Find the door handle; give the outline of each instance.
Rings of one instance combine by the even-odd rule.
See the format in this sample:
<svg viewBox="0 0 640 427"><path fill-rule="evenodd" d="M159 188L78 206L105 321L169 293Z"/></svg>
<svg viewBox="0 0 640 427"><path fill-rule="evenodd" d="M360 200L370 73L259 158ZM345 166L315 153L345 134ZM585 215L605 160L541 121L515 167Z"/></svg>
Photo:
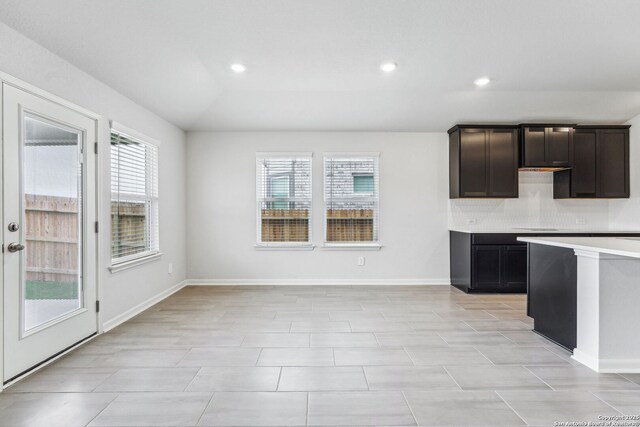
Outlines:
<svg viewBox="0 0 640 427"><path fill-rule="evenodd" d="M14 243L10 243L7 248L9 252L13 253L24 250L25 248L25 246L21 244L13 242Z"/></svg>

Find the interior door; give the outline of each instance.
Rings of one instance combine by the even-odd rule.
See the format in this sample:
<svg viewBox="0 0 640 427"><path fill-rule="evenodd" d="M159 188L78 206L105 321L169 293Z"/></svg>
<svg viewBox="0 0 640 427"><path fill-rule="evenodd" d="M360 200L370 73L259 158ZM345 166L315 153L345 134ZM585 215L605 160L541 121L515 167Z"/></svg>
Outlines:
<svg viewBox="0 0 640 427"><path fill-rule="evenodd" d="M93 230L96 213L95 157L93 145L96 140L96 121L74 110L7 84L3 84L3 180L2 234L3 238L4 382L8 381L91 335L97 332L96 302L96 235Z"/></svg>

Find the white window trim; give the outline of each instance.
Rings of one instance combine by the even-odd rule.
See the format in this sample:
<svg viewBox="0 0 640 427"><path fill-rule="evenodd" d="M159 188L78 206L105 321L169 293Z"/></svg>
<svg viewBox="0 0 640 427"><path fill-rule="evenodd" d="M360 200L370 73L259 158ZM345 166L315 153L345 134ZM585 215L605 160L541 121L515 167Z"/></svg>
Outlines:
<svg viewBox="0 0 640 427"><path fill-rule="evenodd" d="M298 250L303 251L305 250L310 251L314 250L316 246L312 243L301 244L297 243L277 242L272 242L270 243L259 243L253 246L257 250L293 250Z"/></svg>
<svg viewBox="0 0 640 427"><path fill-rule="evenodd" d="M158 251L150 251L142 253L143 256L132 257L131 259L118 259L117 263L112 262L111 266L108 268L111 273L116 273L121 271L130 269L138 266L144 264L157 260L161 258L163 254Z"/></svg>
<svg viewBox="0 0 640 427"><path fill-rule="evenodd" d="M309 217L309 232L311 237L309 242L261 242L261 231L262 223L261 210L257 193L256 194L256 242L254 246L254 250L277 251L298 251L305 250L310 251L314 250L316 246L313 242L313 152L256 152L255 155L256 160L261 159L274 158L297 158L306 157L310 158L310 171L309 178L310 192L311 196L308 200L310 202ZM307 199L301 199L294 198L292 200L307 201ZM253 181L257 182L257 175Z"/></svg>
<svg viewBox="0 0 640 427"><path fill-rule="evenodd" d="M327 242L322 245L322 250L333 250L356 251L377 251L381 250L383 246L379 243L361 243L363 244L353 243Z"/></svg>
<svg viewBox="0 0 640 427"><path fill-rule="evenodd" d="M378 203L377 212L378 210L378 237L377 241L371 242L327 242L327 205L325 197L326 192L325 185L325 163L327 158L348 158L359 159L357 158L367 159L373 157L378 158L377 172L378 176L378 180L380 180L379 164L380 152L324 152L322 169L323 179L323 243L320 247L324 250L349 251L378 251L382 249L381 238L381 231L380 187L378 183L378 197L376 200ZM351 200L364 201L362 200L371 197L367 193L360 195L356 195L350 198L345 198L345 200Z"/></svg>
<svg viewBox="0 0 640 427"><path fill-rule="evenodd" d="M112 274L121 271L136 267L158 259L164 254L160 251L159 202L159 181L158 184L158 195L155 199L158 206L155 221L158 225L157 236L157 241L158 249L146 251L114 259L111 257L111 263L108 269ZM159 180L159 153L160 141L114 121L110 121L110 134L115 132L150 145L154 145L158 151L157 155L158 169L158 182ZM128 199L144 201L148 200L147 196L135 195L127 195L127 193L124 193ZM111 244L112 235L110 227L109 238ZM111 192L111 185L109 185L110 189Z"/></svg>

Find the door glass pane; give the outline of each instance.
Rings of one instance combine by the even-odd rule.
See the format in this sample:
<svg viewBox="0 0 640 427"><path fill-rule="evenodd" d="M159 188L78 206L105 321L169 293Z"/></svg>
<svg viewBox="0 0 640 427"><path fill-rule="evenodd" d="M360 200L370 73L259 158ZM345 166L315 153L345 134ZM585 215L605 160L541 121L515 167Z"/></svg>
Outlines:
<svg viewBox="0 0 640 427"><path fill-rule="evenodd" d="M28 331L82 307L82 165L81 160L82 134L78 131L34 115L24 114L22 155L23 223L22 229L25 248L22 253L22 294L24 331Z"/></svg>

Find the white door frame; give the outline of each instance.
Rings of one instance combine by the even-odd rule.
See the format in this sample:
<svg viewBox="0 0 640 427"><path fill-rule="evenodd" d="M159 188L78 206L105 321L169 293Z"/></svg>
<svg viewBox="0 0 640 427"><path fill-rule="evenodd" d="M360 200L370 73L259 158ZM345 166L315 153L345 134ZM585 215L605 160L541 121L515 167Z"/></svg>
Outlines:
<svg viewBox="0 0 640 427"><path fill-rule="evenodd" d="M104 145L101 137L106 121L100 115L32 85L1 71L0 72L0 117L3 117L2 105L3 103L2 82L28 93L72 110L95 121L96 125L95 131L96 141L87 141L88 148L92 150L91 143L96 142L99 154L95 156L95 202L96 222L101 218L101 202L102 198L101 179L103 170L100 159L104 154L101 149ZM3 269L4 263L0 261L0 378L4 378L4 273ZM101 256L101 236L102 230L96 234L95 262L96 268L96 293L98 301L102 301L102 292L101 279L102 275ZM98 334L102 333L102 309L97 314L96 318ZM3 188L3 181L2 154L0 150L0 188ZM3 209L0 209L0 224L4 224ZM3 121L0 119L0 139L3 134ZM0 380L0 391L6 387ZM52 359L40 366L44 366L56 359ZM40 368L36 367L26 375Z"/></svg>

